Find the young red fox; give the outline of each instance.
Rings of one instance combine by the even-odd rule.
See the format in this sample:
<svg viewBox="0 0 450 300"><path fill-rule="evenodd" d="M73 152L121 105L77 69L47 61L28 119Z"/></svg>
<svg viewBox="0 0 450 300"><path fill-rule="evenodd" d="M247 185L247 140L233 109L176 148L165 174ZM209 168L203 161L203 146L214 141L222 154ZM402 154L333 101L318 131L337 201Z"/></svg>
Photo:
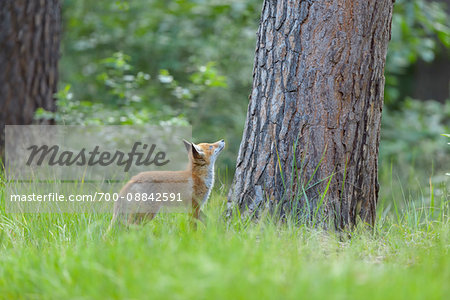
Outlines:
<svg viewBox="0 0 450 300"><path fill-rule="evenodd" d="M169 191L173 194L179 194L191 195L192 211L192 217L202 221L203 214L200 209L202 205L206 203L214 184L214 165L218 156L225 146L224 139L212 144L206 143L196 144L183 140L189 156L189 163L187 169L183 171L152 171L140 173L132 178L122 189L119 194L119 200L115 202L113 217L110 228L120 216L127 224L134 223L139 223L144 220L151 220L157 213L161 207L161 202L155 203L153 202L143 210L141 205L136 213L129 207L133 205L141 202L128 200L140 200L135 198L141 195L151 195L165 191Z"/></svg>

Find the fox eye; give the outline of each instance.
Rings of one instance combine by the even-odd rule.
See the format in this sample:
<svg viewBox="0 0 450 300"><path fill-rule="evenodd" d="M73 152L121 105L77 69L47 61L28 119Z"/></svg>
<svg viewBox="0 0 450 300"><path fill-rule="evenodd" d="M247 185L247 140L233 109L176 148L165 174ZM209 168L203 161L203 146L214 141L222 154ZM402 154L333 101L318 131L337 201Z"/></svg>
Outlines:
<svg viewBox="0 0 450 300"><path fill-rule="evenodd" d="M214 146L210 146L209 149L212 149L213 147Z"/></svg>

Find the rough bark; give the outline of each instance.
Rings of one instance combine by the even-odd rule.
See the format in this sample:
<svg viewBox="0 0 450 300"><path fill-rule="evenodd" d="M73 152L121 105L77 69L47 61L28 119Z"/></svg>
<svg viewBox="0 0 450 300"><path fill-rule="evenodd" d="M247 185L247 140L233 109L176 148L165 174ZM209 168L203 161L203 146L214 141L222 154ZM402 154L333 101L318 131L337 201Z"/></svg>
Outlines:
<svg viewBox="0 0 450 300"><path fill-rule="evenodd" d="M378 192L377 167L381 115L383 103L385 58L390 37L393 0L371 0L285 1L265 0L258 32L253 75L253 86L249 104L246 123L238 156L235 176L228 198L229 209L236 203L241 210L258 211L265 207L274 208L283 215L289 213L309 221L333 221L336 228L346 228L356 223L358 214L365 223L374 224ZM330 185L322 203L322 196L329 181Z"/></svg>
<svg viewBox="0 0 450 300"><path fill-rule="evenodd" d="M0 128L0 154L4 146L4 124L27 124L32 123L35 110L40 107L51 111L55 109L54 93L56 92L58 75L57 68L58 63L61 26L61 12L59 0L2 0L0 8Z"/></svg>

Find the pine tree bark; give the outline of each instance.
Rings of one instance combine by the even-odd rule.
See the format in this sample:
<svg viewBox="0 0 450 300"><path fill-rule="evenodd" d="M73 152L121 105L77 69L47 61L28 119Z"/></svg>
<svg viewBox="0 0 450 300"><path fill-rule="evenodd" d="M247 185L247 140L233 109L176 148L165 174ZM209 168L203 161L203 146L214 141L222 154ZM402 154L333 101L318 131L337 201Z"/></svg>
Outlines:
<svg viewBox="0 0 450 300"><path fill-rule="evenodd" d="M57 90L59 49L61 28L61 10L59 0L2 0L0 8L0 129L0 153L3 153L4 141L4 125L25 124L32 124L35 109L41 107L52 112L55 108L54 94Z"/></svg>
<svg viewBox="0 0 450 300"><path fill-rule="evenodd" d="M328 220L338 229L348 228L355 224L358 214L365 223L374 224L378 192L377 167L381 117L385 79L384 70L387 48L390 38L393 0L335 0L321 1L299 0L265 0L258 32L253 75L253 86L248 109L247 118L236 166L236 171L228 199L229 210L235 205L242 209L257 213L264 208L276 209L283 216L289 214L305 220L329 224Z"/></svg>

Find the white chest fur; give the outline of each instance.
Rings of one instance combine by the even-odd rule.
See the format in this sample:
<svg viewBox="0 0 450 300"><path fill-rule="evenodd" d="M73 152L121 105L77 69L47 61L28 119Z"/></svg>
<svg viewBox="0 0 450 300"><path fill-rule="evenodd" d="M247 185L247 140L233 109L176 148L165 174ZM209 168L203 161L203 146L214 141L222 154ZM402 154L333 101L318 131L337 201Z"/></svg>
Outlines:
<svg viewBox="0 0 450 300"><path fill-rule="evenodd" d="M208 171L207 176L205 179L205 184L207 188L207 191L203 199L201 204L203 205L207 203L208 200L212 189L214 185L214 163L213 163L208 167Z"/></svg>

